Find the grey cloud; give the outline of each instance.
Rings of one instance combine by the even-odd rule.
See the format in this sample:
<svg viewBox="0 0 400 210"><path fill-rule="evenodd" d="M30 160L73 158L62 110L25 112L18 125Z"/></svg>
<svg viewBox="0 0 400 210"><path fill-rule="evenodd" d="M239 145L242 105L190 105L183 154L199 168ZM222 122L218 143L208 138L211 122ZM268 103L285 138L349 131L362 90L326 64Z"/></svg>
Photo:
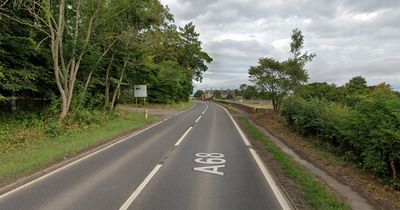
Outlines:
<svg viewBox="0 0 400 210"><path fill-rule="evenodd" d="M273 1L257 0L244 1L212 0L201 1L191 0L177 0L169 5L171 11L175 16L177 24L186 23L193 20L197 30L203 43L203 49L214 58L214 62L209 65L209 70L204 75L203 83L195 85L199 87L223 87L236 88L243 83L249 84L247 73L249 66L257 64L258 58L267 56L280 60L287 59L289 49L290 33L293 28L299 28L305 36L304 51L317 53L315 60L306 66L309 70L310 82L326 82L341 85L345 83L354 76L361 75L367 79L368 84L374 84L386 81L399 91L400 71L400 24L400 0L386 0L382 1L372 0L298 0L294 2L290 0L277 0ZM233 40L232 34L247 36L249 40L245 41Z"/></svg>

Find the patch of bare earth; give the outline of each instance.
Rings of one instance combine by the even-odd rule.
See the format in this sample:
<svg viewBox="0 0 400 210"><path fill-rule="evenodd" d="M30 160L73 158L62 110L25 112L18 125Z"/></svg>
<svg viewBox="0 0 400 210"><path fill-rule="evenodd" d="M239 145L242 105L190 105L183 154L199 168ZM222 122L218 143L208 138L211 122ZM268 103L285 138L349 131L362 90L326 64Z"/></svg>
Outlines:
<svg viewBox="0 0 400 210"><path fill-rule="evenodd" d="M287 146L296 151L300 155L337 179L348 185L362 196L366 198L379 209L396 210L400 210L400 192L390 187L390 183L384 182L380 182L374 178L368 173L355 166L357 164L345 162L342 158L329 153L327 149L322 146L318 147L317 141L309 138L306 138L297 132L292 132L283 122L278 116L270 113L251 115L252 119L265 128L272 134L284 142ZM281 177L283 172L276 171L279 173L274 172L275 176ZM267 154L260 153L265 158L269 158ZM253 141L251 145L257 145L257 141ZM289 187L286 191L288 192L292 191L292 188ZM268 162L275 162L268 159ZM272 168L276 166L268 166Z"/></svg>

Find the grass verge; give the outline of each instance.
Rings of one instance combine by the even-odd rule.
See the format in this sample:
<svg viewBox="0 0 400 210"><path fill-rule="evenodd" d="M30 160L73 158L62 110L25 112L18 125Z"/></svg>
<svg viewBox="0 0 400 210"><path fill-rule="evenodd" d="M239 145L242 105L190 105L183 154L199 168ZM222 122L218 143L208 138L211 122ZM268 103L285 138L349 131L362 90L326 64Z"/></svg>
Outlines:
<svg viewBox="0 0 400 210"><path fill-rule="evenodd" d="M273 154L274 158L284 171L286 176L290 178L296 182L300 187L302 197L315 209L327 210L334 209L344 209L342 210L350 209L349 204L341 200L339 196L334 192L330 192L322 181L313 177L313 175L306 171L301 165L296 162L288 155L275 146L273 142L264 136L263 133L258 130L253 126L245 119L242 117L238 117L244 124L246 128L250 133L252 138L260 141L265 145L267 150Z"/></svg>
<svg viewBox="0 0 400 210"><path fill-rule="evenodd" d="M175 110L181 110L186 109L192 106L195 103L191 100L187 101L189 102L182 102L170 104L165 104L149 103L143 104L143 100L140 104L138 101L137 107L140 108L160 109ZM135 102L134 104L130 104L118 105L121 107L131 107L135 108L136 106Z"/></svg>
<svg viewBox="0 0 400 210"><path fill-rule="evenodd" d="M94 130L89 131L56 138L38 145L24 148L15 152L0 155L0 183L15 178L30 174L56 161L63 159L64 157L73 156L81 151L106 140L117 136L125 132L134 130L156 121L158 117L150 116L145 120L142 113L126 112L124 118L120 118L111 122L106 125Z"/></svg>
<svg viewBox="0 0 400 210"><path fill-rule="evenodd" d="M248 103L244 103L242 104L246 105L256 108L262 108L269 109L273 109L273 105L271 104L260 104Z"/></svg>
<svg viewBox="0 0 400 210"><path fill-rule="evenodd" d="M213 103L219 104L220 105L235 113L236 114L239 112L230 106L225 104L224 104L213 101Z"/></svg>

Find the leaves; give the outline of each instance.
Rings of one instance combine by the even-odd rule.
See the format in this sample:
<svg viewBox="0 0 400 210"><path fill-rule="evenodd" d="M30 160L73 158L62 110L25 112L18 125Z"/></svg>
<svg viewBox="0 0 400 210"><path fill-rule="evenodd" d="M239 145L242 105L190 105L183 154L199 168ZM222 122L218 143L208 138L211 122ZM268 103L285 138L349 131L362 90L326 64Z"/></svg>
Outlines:
<svg viewBox="0 0 400 210"><path fill-rule="evenodd" d="M265 94L272 100L273 106L275 111L279 111L282 103L282 100L292 92L300 85L308 80L308 74L304 67L306 63L311 61L317 54L308 54L308 51L301 55L301 50L303 47L304 37L301 32L301 31L297 29L292 30L292 37L291 35L292 42L290 43L291 51L293 57L285 61L280 62L272 58L260 58L257 66L250 66L249 73L249 80L257 85L261 92Z"/></svg>

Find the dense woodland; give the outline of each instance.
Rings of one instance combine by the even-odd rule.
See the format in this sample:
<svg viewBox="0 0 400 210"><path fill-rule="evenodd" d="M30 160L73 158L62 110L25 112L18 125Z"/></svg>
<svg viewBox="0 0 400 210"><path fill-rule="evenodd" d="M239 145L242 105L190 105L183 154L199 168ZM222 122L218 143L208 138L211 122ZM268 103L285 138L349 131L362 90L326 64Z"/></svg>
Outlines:
<svg viewBox="0 0 400 210"><path fill-rule="evenodd" d="M62 0L58 1L20 0L1 0L0 5L0 154L5 154L49 141L56 138L100 128L117 120L131 119L131 115L115 109L117 103L135 103L134 85L147 85L147 95L146 102L165 104L171 104L189 101L189 97L193 90L193 80L201 81L203 72L207 71L207 64L214 60L200 48L202 44L192 22L180 27L175 25L173 16L167 7L162 5L158 0L106 0ZM143 97L138 100L143 102Z"/></svg>
<svg viewBox="0 0 400 210"><path fill-rule="evenodd" d="M101 1L96 0L26 1L1 1L0 15L0 103L2 112L33 109L42 110L53 104L59 111L59 118L64 119L70 111L99 108L112 109L116 103L134 102L133 85L148 85L148 101L159 103L170 103L189 100L189 96L193 91L193 80L201 81L203 72L207 70L206 64L213 60L206 52L202 51L199 35L195 30L195 26L192 22L180 28L174 24L173 15L158 1L139 1L133 0Z"/></svg>

